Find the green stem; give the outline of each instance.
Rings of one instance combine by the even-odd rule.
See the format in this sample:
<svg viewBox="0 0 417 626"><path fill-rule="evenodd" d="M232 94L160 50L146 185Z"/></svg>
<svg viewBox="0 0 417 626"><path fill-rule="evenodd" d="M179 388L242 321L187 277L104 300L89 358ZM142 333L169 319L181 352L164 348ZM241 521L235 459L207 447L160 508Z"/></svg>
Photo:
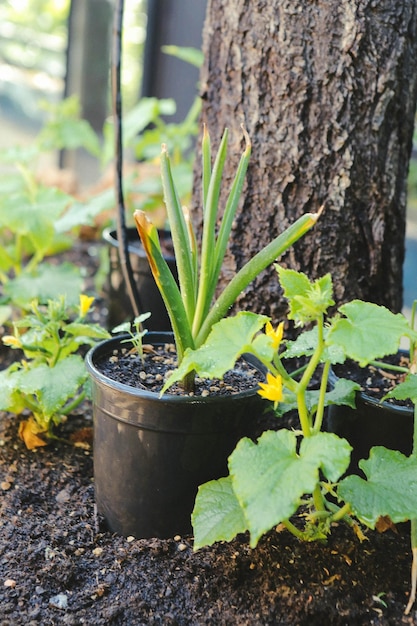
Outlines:
<svg viewBox="0 0 417 626"><path fill-rule="evenodd" d="M64 410L62 410L62 414L64 415L68 415L76 408L80 405L82 401L86 398L87 394L86 390L83 390L81 393L68 404L66 406Z"/></svg>
<svg viewBox="0 0 417 626"><path fill-rule="evenodd" d="M318 339L317 345L313 354L303 375L301 380L298 384L297 395L297 403L301 426L304 436L308 437L312 435L311 421L306 404L306 391L310 383L312 377L320 361L324 347L323 330L323 316L320 316L317 321Z"/></svg>
<svg viewBox="0 0 417 626"><path fill-rule="evenodd" d="M317 433L321 431L324 415L325 401L325 397L327 389L327 385L330 368L330 361L326 361L324 365L323 370L321 381L319 397L315 420L313 430L314 433Z"/></svg>
<svg viewBox="0 0 417 626"><path fill-rule="evenodd" d="M325 500L321 491L321 486L319 482L315 487L312 494L315 508L318 511L323 511L326 509Z"/></svg>
<svg viewBox="0 0 417 626"><path fill-rule="evenodd" d="M305 391L299 388L296 394L297 404L300 423L302 431L304 437L309 437L311 434L311 427L309 415L306 404L305 399Z"/></svg>
<svg viewBox="0 0 417 626"><path fill-rule="evenodd" d="M277 359L272 362L267 359L261 354L254 350L248 349L247 352L253 354L265 367L269 372L275 376L280 375L282 378L286 387L295 393L297 392L298 384L288 373L285 369L280 359Z"/></svg>
<svg viewBox="0 0 417 626"><path fill-rule="evenodd" d="M384 362L376 361L370 361L369 364L373 366L384 370L388 370L395 371L403 373L407 373L409 372L409 368L395 365Z"/></svg>
<svg viewBox="0 0 417 626"><path fill-rule="evenodd" d="M300 530L293 524L287 519L282 522L286 529L292 534L299 539L303 541L308 541L309 539L308 535L304 532Z"/></svg>
<svg viewBox="0 0 417 626"><path fill-rule="evenodd" d="M350 504L346 503L341 507L336 507L339 509L333 513L332 516L332 521L338 521L346 518L349 514L351 510Z"/></svg>
<svg viewBox="0 0 417 626"><path fill-rule="evenodd" d="M341 508L332 502L326 501L326 505L328 510L332 512L332 521L337 521L342 520L350 526L353 527L356 525L356 522L351 518L349 514L351 510L349 504L344 504Z"/></svg>

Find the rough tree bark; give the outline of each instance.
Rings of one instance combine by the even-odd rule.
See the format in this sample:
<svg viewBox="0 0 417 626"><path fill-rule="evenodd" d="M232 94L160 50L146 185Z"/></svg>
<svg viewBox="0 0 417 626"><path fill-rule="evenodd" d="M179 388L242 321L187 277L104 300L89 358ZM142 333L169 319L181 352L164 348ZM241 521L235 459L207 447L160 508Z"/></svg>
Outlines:
<svg viewBox="0 0 417 626"><path fill-rule="evenodd" d="M216 146L225 126L230 129L230 159L227 164L226 179L231 176L241 150L242 134L239 127L243 123L251 136L253 148L243 205L237 217L224 277L230 276L251 256L289 223L306 211L315 212L324 203L325 210L315 229L280 261L295 269L303 269L312 279L330 271L335 282L335 298L338 303L357 297L383 304L397 312L402 307L402 266L404 257L406 182L413 130L417 85L417 0L216 0L209 0L203 38L205 62L202 72L203 119L207 124ZM266 313L279 320L285 312L275 271L270 267L247 291L237 306Z"/></svg>

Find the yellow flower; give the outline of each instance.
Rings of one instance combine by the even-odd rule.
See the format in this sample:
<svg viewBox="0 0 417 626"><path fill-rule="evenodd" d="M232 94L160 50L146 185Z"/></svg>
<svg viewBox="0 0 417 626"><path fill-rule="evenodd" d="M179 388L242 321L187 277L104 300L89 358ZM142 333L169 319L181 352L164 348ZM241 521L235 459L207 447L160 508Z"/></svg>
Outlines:
<svg viewBox="0 0 417 626"><path fill-rule="evenodd" d="M277 327L275 331L270 321L268 321L266 325L265 330L266 335L272 339L273 346L274 350L278 350L278 348L282 340L284 328L284 322L281 322Z"/></svg>
<svg viewBox="0 0 417 626"><path fill-rule="evenodd" d="M283 391L282 378L280 375L274 376L269 372L267 374L267 383L258 383L261 388L258 392L258 394L268 400L273 401L275 405L283 399Z"/></svg>
<svg viewBox="0 0 417 626"><path fill-rule="evenodd" d="M80 294L80 302L79 307L80 313L80 317L83 318L86 316L89 311L94 300L94 297L90 297L84 294Z"/></svg>
<svg viewBox="0 0 417 626"><path fill-rule="evenodd" d="M22 347L22 343L19 337L9 335L5 335L2 339L2 342L7 346L9 346L13 348L20 348Z"/></svg>

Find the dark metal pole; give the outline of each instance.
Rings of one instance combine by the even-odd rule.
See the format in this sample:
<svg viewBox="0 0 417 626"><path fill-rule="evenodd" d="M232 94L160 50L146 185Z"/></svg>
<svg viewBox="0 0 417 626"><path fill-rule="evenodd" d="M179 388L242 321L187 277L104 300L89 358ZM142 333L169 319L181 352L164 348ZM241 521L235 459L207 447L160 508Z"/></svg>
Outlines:
<svg viewBox="0 0 417 626"><path fill-rule="evenodd" d="M123 189L123 152L122 129L122 106L121 81L122 36L124 0L117 0L115 8L114 20L112 66L111 70L112 80L112 103L115 138L115 187L117 207L117 227L118 249L122 273L126 287L135 318L142 312L138 290L134 277L129 255L125 208Z"/></svg>

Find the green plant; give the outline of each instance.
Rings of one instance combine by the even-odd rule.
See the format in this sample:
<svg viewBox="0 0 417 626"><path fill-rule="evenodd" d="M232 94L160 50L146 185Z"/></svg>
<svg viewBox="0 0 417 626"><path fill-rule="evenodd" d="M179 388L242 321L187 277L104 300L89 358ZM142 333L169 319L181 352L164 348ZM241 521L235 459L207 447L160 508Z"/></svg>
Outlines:
<svg viewBox="0 0 417 626"><path fill-rule="evenodd" d="M78 202L75 197L55 186L43 183L40 174L42 158L46 153L64 148L84 147L97 155L101 152L97 136L87 123L79 118L79 103L75 97L63 101L58 105L43 105L48 114L48 120L34 141L27 147L14 147L1 152L0 158L4 172L0 179L0 280L3 285L0 316L4 321L11 313L10 305L26 309L34 297L44 302L64 294L68 303L77 303L82 283L79 271L74 265L67 263L58 265L46 262L46 258L72 246L74 240L73 232L83 224L90 224L93 217L103 208L96 202L88 205Z"/></svg>
<svg viewBox="0 0 417 626"><path fill-rule="evenodd" d="M244 130L246 146L241 158L220 221L220 200L222 176L227 153L228 130L225 131L212 168L210 138L205 128L202 144L203 172L203 228L201 245L199 249L188 211L182 208L173 178L166 146L162 147L161 170L165 200L178 271L179 288L163 257L156 228L143 211L135 211L134 216L142 243L147 255L152 272L165 304L172 324L179 363L188 348L197 348L203 344L214 324L225 316L238 296L256 276L285 251L315 224L319 214L305 214L252 258L233 278L213 304L233 222L242 190L251 150L250 139ZM193 375L190 371L183 379L184 386L190 390L193 386Z"/></svg>
<svg viewBox="0 0 417 626"><path fill-rule="evenodd" d="M294 342L282 340L283 324L274 330L269 319L249 312L242 312L215 325L205 344L195 351L187 350L179 367L166 382L165 389L191 371L206 377L221 377L242 353L254 354L267 368L267 379L258 393L273 403L280 415L292 409L298 410L299 430L265 431L256 443L246 438L241 440L229 458L229 476L202 485L199 489L193 513L195 549L222 540L229 541L239 533L249 531L251 547L255 547L263 533L280 524L302 540L326 539L335 521L344 520L362 537L359 523L374 529L380 517L389 516L394 523L412 520L413 577L411 603L414 599L417 561L416 521L417 517L417 456L416 445L410 457L380 446L372 448L369 458L359 462L366 478L353 475L342 477L349 466L351 447L347 441L322 429L325 405L344 404L354 407L357 383L340 378L332 390L326 391L330 365L353 359L363 366L397 352L402 337L408 337L413 348L417 334L404 316L372 303L355 300L340 306L336 314L330 317L327 310L334 305L330 274L311 282L306 275L277 266L281 285L289 304L289 318L304 329ZM417 375L408 371L405 381L388 395L398 398L410 398L417 403ZM305 363L298 372L287 371L286 363L290 358L304 359ZM309 389L314 375L319 379L319 389ZM266 333L257 332L265 325Z"/></svg>
<svg viewBox="0 0 417 626"><path fill-rule="evenodd" d="M147 334L147 329L142 330L142 325L152 314L148 312L140 315L135 318L132 323L128 322L125 322L112 329L113 334L114 333L124 332L130 334L129 338L121 341L121 343L131 343L134 349L143 361L143 356L144 352L143 347L143 337Z"/></svg>
<svg viewBox="0 0 417 626"><path fill-rule="evenodd" d="M53 427L57 425L82 402L88 393L87 380L88 376L79 350L83 345L92 346L96 340L105 338L110 335L99 326L88 322L86 317L94 298L81 294L78 307L67 306L64 297L49 301L45 307L36 301L32 302L31 312L13 324L15 333L3 337L2 341L6 346L23 351L23 357L4 370L0 372L0 409L17 414L27 411L30 415L29 419L22 422L20 433L28 448L44 445L46 440L54 437Z"/></svg>

